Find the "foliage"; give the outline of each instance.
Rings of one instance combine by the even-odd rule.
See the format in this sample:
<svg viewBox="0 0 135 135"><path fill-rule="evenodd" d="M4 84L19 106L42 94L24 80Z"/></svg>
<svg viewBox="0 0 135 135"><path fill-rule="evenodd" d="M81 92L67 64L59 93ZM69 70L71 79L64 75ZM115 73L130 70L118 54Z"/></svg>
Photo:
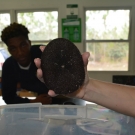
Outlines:
<svg viewBox="0 0 135 135"><path fill-rule="evenodd" d="M87 52L88 50L91 54L90 62L95 62L95 64L99 64L104 63L108 64L113 62L117 63L118 62L125 61L127 66L128 64L128 59L129 45L128 41L129 31L129 18L130 10L90 10L86 11L86 40L90 40L92 41L91 43L86 41L87 43ZM127 40L127 42L120 42L123 40ZM119 42L113 42L113 40L117 40ZM101 41L104 40L104 42Z"/></svg>
<svg viewBox="0 0 135 135"><path fill-rule="evenodd" d="M23 24L27 26L30 31L30 39L35 41L36 40L48 40L58 37L58 22L57 17L58 15L56 11L52 12L32 12L18 13L17 18L18 18L18 22Z"/></svg>

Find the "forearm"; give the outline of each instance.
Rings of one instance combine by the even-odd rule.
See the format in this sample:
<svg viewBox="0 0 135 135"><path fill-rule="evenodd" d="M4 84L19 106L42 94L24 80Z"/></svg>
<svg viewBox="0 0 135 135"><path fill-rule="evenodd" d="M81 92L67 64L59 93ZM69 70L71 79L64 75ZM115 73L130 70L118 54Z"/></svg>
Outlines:
<svg viewBox="0 0 135 135"><path fill-rule="evenodd" d="M82 98L85 100L96 103L116 111L124 114L134 116L135 118L135 88L131 86L121 85L105 82L100 81L92 79L91 78L87 86L86 87L86 92L84 97Z"/></svg>

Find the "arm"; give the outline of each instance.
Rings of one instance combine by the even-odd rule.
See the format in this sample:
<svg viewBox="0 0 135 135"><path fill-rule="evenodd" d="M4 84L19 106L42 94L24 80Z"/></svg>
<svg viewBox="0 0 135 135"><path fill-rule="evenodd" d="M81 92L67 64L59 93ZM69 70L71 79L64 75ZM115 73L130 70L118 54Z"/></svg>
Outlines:
<svg viewBox="0 0 135 135"><path fill-rule="evenodd" d="M9 67L8 70L6 65L3 65L2 76L2 95L3 99L7 104L11 104L26 103L39 103L39 102L43 104L51 104L52 99L46 94L42 94L38 96L34 99L23 98L19 97L16 93L17 89L17 82L16 78L17 80L16 72L14 72L14 69L12 69L11 65L9 70Z"/></svg>
<svg viewBox="0 0 135 135"><path fill-rule="evenodd" d="M89 53L84 53L82 56L84 63L85 75L85 79L84 83L80 88L80 89L73 93L69 95L66 96L69 96L79 98L80 98L87 101L93 102L95 103L103 106L123 114L128 115L135 117L135 87L131 86L122 85L106 82L101 81L92 79L88 77L87 67L89 55ZM43 82L42 73L42 71L40 67L41 62L39 58L35 59L35 63L38 68L37 72L37 76L39 79L39 80ZM57 96L56 95L53 90L49 90L48 94L53 97L53 96ZM44 49L44 47L39 48L43 51Z"/></svg>
<svg viewBox="0 0 135 135"><path fill-rule="evenodd" d="M85 79L84 83L81 87L81 88L71 95L72 96L79 98L81 98L87 101L93 102L95 103L103 106L123 114L128 115L135 117L135 87L132 86L122 85L106 82L93 79L88 77L87 67L88 61L88 57L89 57L88 53L84 53L82 56L84 63L85 75ZM50 95L54 96L56 94L51 91L50 90ZM42 75L41 73L40 76Z"/></svg>
<svg viewBox="0 0 135 135"><path fill-rule="evenodd" d="M135 87L131 86L122 85L110 83L97 80L91 79L90 79L86 87L81 90L86 92L84 93L83 99L88 101L96 103L116 111L120 113L121 113L135 117Z"/></svg>
<svg viewBox="0 0 135 135"><path fill-rule="evenodd" d="M9 58L8 61L5 62L3 66L2 73L2 94L3 100L8 104L12 104L23 103L27 103L31 102L28 100L30 99L24 98L19 97L16 93L17 89L16 86L17 88L17 82L16 78L17 80L15 69L12 67L15 66Z"/></svg>

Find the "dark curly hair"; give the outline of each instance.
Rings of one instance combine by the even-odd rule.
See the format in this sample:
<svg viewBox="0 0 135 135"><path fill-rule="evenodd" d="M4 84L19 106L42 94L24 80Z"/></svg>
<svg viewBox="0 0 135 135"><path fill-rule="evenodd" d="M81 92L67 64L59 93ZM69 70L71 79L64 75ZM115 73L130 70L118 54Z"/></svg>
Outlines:
<svg viewBox="0 0 135 135"><path fill-rule="evenodd" d="M28 40L28 35L30 32L29 31L24 25L16 23L15 21L14 23L12 23L8 26L4 28L2 32L1 39L5 44L7 44L7 40L14 37L21 36L25 36Z"/></svg>

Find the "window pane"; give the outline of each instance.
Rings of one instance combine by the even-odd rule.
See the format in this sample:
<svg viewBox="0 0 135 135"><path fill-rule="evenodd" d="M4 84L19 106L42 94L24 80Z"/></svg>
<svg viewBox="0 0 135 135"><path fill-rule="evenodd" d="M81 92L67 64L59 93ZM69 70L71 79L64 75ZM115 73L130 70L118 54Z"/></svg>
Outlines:
<svg viewBox="0 0 135 135"><path fill-rule="evenodd" d="M32 12L18 13L17 16L18 22L24 24L28 28L30 32L29 36L30 40L48 40L53 39L58 37L58 12L56 11L52 11L50 12Z"/></svg>
<svg viewBox="0 0 135 135"><path fill-rule="evenodd" d="M8 25L10 24L10 14L8 13L1 13L0 16L0 34L1 36L1 31ZM1 42L1 37L0 40Z"/></svg>
<svg viewBox="0 0 135 135"><path fill-rule="evenodd" d="M3 63L5 62L5 61L10 55L7 49L7 47L4 43L0 43L0 70L2 70Z"/></svg>
<svg viewBox="0 0 135 135"><path fill-rule="evenodd" d="M86 39L88 40L95 39L99 40L106 39L128 39L129 31L129 22L130 10L97 10L89 11L91 10L87 11L86 12Z"/></svg>
<svg viewBox="0 0 135 135"><path fill-rule="evenodd" d="M129 44L125 42L120 43L122 42L105 42L103 43L87 43L87 51L89 51L91 55L90 56L88 66L88 70L91 71L127 71L128 69L128 60Z"/></svg>

